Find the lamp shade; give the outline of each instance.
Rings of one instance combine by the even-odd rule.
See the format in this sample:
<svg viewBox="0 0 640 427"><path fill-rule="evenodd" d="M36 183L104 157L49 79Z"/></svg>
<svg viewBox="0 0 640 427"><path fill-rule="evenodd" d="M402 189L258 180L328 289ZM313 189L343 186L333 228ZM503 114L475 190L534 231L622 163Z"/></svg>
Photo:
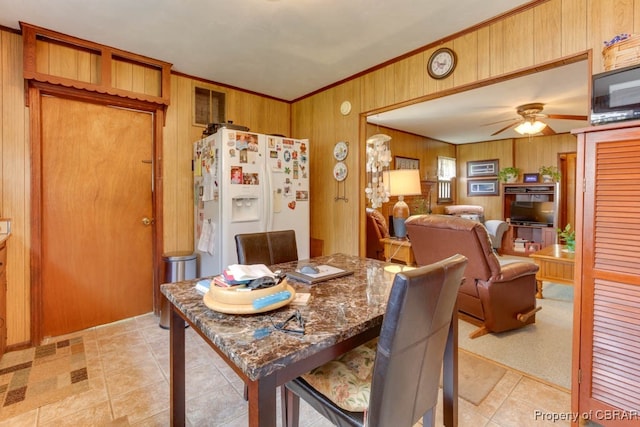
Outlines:
<svg viewBox="0 0 640 427"><path fill-rule="evenodd" d="M390 196L399 196L420 195L421 193L419 170L415 169L400 169L396 170L386 171L383 178L388 189Z"/></svg>
<svg viewBox="0 0 640 427"><path fill-rule="evenodd" d="M415 195L420 195L421 193L419 170L415 169L403 169L399 170L393 170L386 172L383 176L386 186L388 185L390 196L398 196L398 200L393 209L393 224L395 237L403 239L406 238L406 229L405 222L410 213L408 205L404 201L404 196Z"/></svg>

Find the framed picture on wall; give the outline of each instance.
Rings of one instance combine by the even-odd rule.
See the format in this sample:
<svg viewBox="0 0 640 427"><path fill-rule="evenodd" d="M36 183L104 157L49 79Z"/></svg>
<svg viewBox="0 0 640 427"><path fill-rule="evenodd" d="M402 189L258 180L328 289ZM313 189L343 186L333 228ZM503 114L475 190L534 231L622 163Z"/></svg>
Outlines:
<svg viewBox="0 0 640 427"><path fill-rule="evenodd" d="M499 159L491 159L493 160L471 161L467 161L467 177L478 177L497 176L499 169Z"/></svg>
<svg viewBox="0 0 640 427"><path fill-rule="evenodd" d="M419 169L419 159L398 156L394 156L394 169Z"/></svg>
<svg viewBox="0 0 640 427"><path fill-rule="evenodd" d="M467 196L490 196L499 194L499 184L498 179L480 179L476 180L467 180Z"/></svg>

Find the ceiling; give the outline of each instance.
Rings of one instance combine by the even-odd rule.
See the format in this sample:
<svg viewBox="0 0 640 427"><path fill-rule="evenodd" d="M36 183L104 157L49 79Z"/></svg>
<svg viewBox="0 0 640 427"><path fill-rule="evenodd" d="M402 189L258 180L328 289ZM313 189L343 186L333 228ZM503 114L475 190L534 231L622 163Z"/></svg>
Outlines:
<svg viewBox="0 0 640 427"><path fill-rule="evenodd" d="M288 101L297 99L390 60L531 2L527 0L457 0L455 9L448 2L432 0L401 0L373 2L366 0L126 0L90 1L84 0L0 0L0 26L18 29L20 21L171 63L174 71ZM453 143L465 143L520 136L511 130L494 137L489 135L509 122L484 127L488 123L518 118L515 110L518 105L530 102L543 102L547 113L587 115L587 63L580 63L419 104L369 117L371 122ZM555 132L564 132L588 123L548 120Z"/></svg>
<svg viewBox="0 0 640 427"><path fill-rule="evenodd" d="M590 77L587 60L515 78L498 83L377 114L368 117L368 122L382 126L404 131L455 144L523 137L511 128L496 135L491 135L513 122L515 125L522 118L516 112L517 107L524 104L538 102L545 104L543 114L579 115L588 116L588 88ZM577 128L589 126L587 121L540 118L557 133L565 133Z"/></svg>
<svg viewBox="0 0 640 427"><path fill-rule="evenodd" d="M175 71L289 101L302 97L308 94L525 4L532 0L457 0L455 8L447 1L419 0L370 1L366 0L180 0L0 0L0 25L18 30L20 21L80 38L171 63Z"/></svg>

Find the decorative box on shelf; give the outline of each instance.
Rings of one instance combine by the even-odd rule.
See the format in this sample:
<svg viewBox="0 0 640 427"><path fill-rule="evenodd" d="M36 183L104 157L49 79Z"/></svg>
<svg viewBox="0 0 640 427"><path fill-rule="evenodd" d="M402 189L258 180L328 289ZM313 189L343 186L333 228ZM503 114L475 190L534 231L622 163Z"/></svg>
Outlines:
<svg viewBox="0 0 640 427"><path fill-rule="evenodd" d="M623 67L629 66L640 63L640 35L625 35L626 37L621 40L610 43L604 48L602 52L604 63L604 67L605 71L608 71Z"/></svg>

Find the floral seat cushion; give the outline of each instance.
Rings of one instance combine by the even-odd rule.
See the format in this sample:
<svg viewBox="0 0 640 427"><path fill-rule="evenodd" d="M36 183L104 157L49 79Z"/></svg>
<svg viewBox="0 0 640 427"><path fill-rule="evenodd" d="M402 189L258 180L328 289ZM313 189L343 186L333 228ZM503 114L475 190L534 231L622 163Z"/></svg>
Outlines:
<svg viewBox="0 0 640 427"><path fill-rule="evenodd" d="M301 377L318 391L334 402L338 406L348 411L357 412L364 412L368 407L371 388L372 373L376 354L377 342L376 338L313 370Z"/></svg>

